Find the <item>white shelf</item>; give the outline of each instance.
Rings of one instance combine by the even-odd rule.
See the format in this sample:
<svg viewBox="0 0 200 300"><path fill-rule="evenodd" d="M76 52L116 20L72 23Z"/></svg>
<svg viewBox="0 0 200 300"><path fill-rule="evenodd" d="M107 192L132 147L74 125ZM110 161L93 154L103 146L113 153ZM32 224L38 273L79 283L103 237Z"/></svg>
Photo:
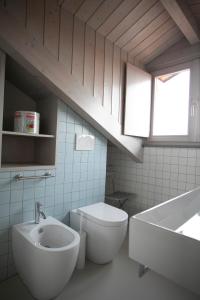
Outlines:
<svg viewBox="0 0 200 300"><path fill-rule="evenodd" d="M6 163L1 165L1 170L12 171L18 171L29 170L33 170L38 169L36 170L43 169L41 170L51 169L55 169L55 165L43 165L36 163L26 163L28 164L23 163L19 164L21 163L15 164L17 163Z"/></svg>
<svg viewBox="0 0 200 300"><path fill-rule="evenodd" d="M56 137L54 135L38 134L33 134L25 133L10 131L2 131L2 134L5 135L21 136L29 137L42 138L52 138Z"/></svg>

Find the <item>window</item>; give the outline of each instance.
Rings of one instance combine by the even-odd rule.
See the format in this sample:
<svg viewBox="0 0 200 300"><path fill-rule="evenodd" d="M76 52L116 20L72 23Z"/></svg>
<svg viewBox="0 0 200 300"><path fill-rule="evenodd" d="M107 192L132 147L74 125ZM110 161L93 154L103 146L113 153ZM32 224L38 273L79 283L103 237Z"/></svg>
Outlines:
<svg viewBox="0 0 200 300"><path fill-rule="evenodd" d="M155 136L184 135L188 135L189 105L190 74L190 70L186 69L178 72L167 74L162 75L155 77L154 101L153 112L153 122L152 135Z"/></svg>
<svg viewBox="0 0 200 300"><path fill-rule="evenodd" d="M150 135L148 142L170 144L172 141L172 145L181 143L194 142L200 142L200 63L200 59L196 59L191 62L169 68L165 70L158 71L154 73L154 89L151 112L151 126Z"/></svg>

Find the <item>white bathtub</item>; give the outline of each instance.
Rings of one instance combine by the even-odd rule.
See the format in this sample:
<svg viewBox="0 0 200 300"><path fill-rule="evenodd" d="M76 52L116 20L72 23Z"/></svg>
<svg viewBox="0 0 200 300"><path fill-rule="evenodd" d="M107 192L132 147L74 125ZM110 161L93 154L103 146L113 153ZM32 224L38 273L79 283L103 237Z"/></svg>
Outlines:
<svg viewBox="0 0 200 300"><path fill-rule="evenodd" d="M129 242L129 257L143 265L148 267L169 279L196 293L200 294L200 187L194 190L177 197L134 216L130 219Z"/></svg>

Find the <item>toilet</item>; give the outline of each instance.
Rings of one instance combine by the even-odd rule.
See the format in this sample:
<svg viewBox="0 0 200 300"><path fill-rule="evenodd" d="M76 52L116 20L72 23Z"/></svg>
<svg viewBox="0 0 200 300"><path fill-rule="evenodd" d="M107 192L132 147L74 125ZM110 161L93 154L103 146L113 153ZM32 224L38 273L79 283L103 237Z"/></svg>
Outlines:
<svg viewBox="0 0 200 300"><path fill-rule="evenodd" d="M100 264L105 264L112 261L114 257L118 252L125 238L127 230L128 218L127 213L122 210L104 203L97 203L91 205L72 210L70 217L70 224L72 228L78 231L80 228L80 222L82 223L81 226L83 230L87 233L86 250L86 255L89 260L95 263Z"/></svg>

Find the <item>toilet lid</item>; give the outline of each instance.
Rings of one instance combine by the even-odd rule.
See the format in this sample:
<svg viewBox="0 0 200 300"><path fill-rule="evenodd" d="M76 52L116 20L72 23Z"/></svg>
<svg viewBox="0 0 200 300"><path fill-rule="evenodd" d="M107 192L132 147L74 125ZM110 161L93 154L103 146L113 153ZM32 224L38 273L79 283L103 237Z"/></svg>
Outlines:
<svg viewBox="0 0 200 300"><path fill-rule="evenodd" d="M128 217L127 213L122 210L104 203L97 203L95 204L79 208L77 210L79 213L83 213L84 216L87 216L87 218L96 222L104 226L118 226L123 224L128 218Z"/></svg>

